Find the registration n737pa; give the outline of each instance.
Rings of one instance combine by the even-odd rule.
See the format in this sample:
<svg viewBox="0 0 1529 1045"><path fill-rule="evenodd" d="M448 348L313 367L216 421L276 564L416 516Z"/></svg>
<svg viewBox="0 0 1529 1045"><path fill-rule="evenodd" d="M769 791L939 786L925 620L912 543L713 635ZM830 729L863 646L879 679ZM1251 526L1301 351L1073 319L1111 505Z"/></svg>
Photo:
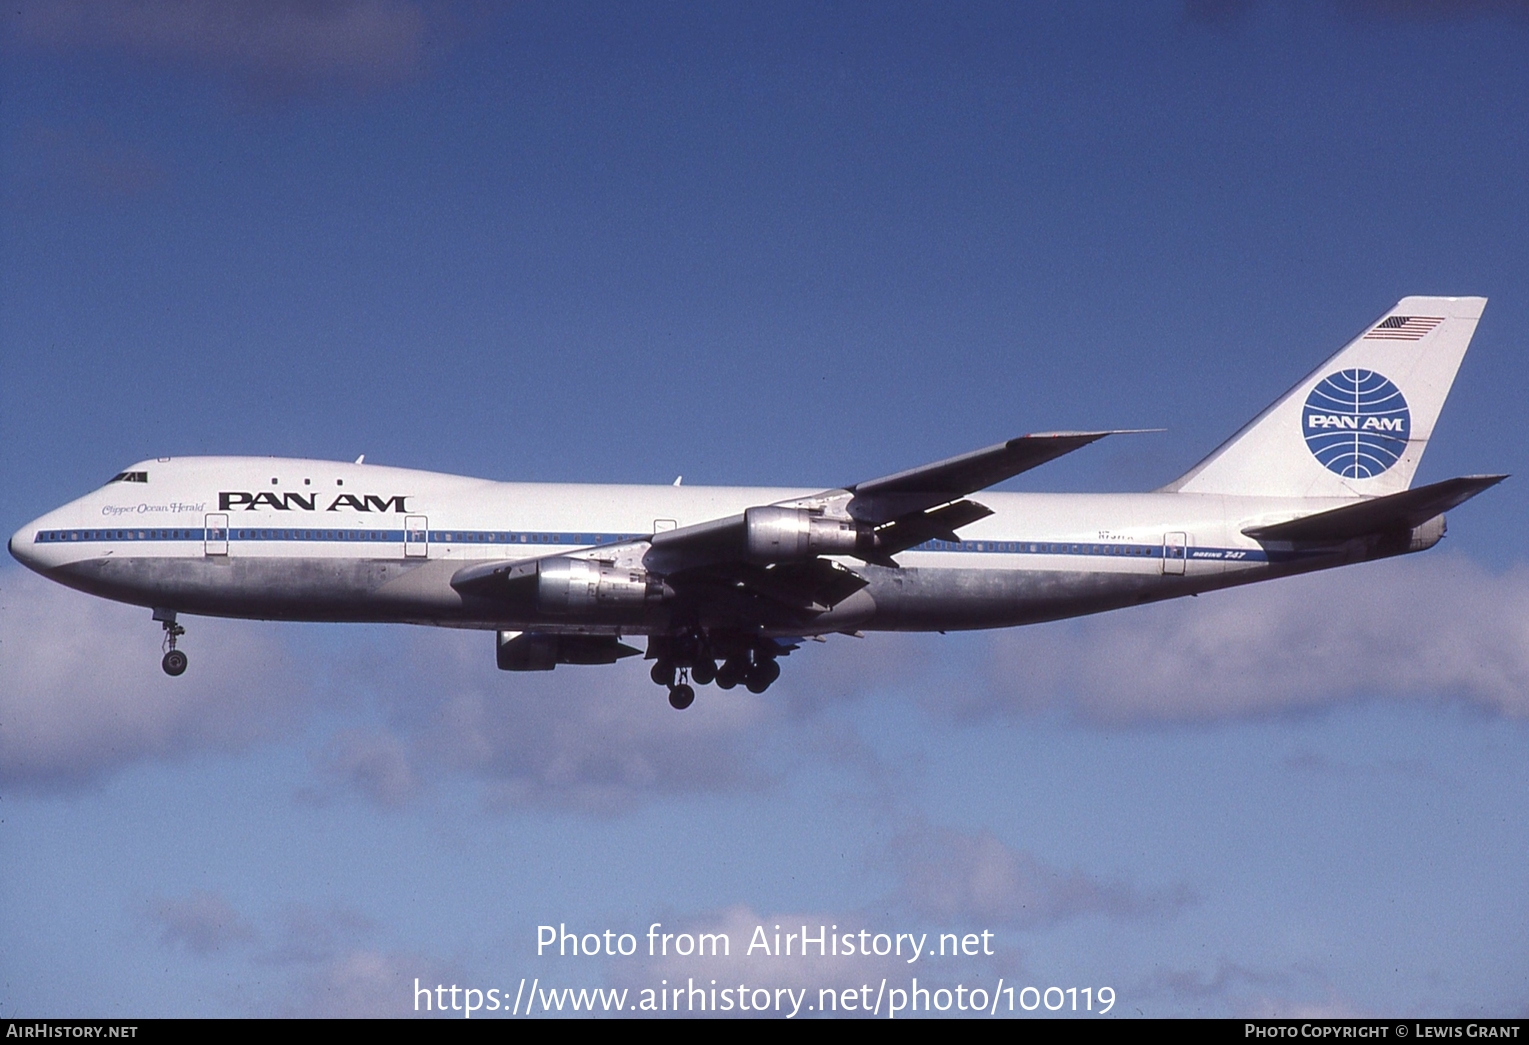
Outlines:
<svg viewBox="0 0 1529 1045"><path fill-rule="evenodd" d="M133 464L97 490L26 525L8 543L13 556L47 578L91 594L151 608L164 633L163 667L172 677L186 670L181 614L281 620L403 622L496 632L498 666L509 671L547 670L561 664L607 664L642 652L625 641L644 636L653 676L677 709L691 704L696 684L763 692L780 674L779 660L808 638L872 630L917 631L1007 627L1076 616L1427 549L1445 535L1444 513L1503 479L1501 475L1464 476L1413 489L1411 482L1486 301L1482 298L1410 297L1400 302L1188 472L1154 493L1106 494L995 493L990 486L1118 432L1042 432L870 481L800 489L507 483L371 465L274 458L164 458Z"/></svg>

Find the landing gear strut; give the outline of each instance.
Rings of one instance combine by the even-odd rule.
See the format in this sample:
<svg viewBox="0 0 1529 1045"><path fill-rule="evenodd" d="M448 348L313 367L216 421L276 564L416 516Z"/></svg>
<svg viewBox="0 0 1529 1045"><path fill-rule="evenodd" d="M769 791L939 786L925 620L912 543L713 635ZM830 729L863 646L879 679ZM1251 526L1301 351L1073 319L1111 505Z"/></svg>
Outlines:
<svg viewBox="0 0 1529 1045"><path fill-rule="evenodd" d="M674 660L667 657L659 657L655 662L650 673L652 680L659 685L666 686L669 690L669 703L677 710L688 708L694 701L695 695L693 687L689 685L687 677L692 671L677 666ZM700 677L696 676L696 682L705 682Z"/></svg>
<svg viewBox="0 0 1529 1045"><path fill-rule="evenodd" d="M651 675L654 682L669 689L669 703L677 710L688 708L695 700L695 685L707 685L715 681L719 688L729 690L741 684L754 694L761 694L780 677L781 670L776 658L782 650L769 640L745 639L732 641L696 632L668 637L655 637L650 643L650 654L654 659Z"/></svg>
<svg viewBox="0 0 1529 1045"><path fill-rule="evenodd" d="M152 618L162 623L164 634L163 644L166 651L162 659L162 668L167 675L175 677L184 673L188 664L188 659L185 653L177 649L177 640L185 633L185 629L177 623L175 611L156 609Z"/></svg>

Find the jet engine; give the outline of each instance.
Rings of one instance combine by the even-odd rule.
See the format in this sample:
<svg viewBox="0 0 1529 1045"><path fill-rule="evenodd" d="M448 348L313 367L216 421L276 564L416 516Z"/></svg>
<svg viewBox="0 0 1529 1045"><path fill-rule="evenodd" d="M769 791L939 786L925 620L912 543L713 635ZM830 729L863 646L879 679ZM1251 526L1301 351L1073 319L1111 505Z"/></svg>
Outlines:
<svg viewBox="0 0 1529 1045"><path fill-rule="evenodd" d="M745 548L748 559L760 563L777 563L803 561L822 555L853 554L872 539L869 531L863 532L853 520L830 519L806 510L775 506L756 506L745 510Z"/></svg>
<svg viewBox="0 0 1529 1045"><path fill-rule="evenodd" d="M618 567L608 563L565 556L556 556L524 562L483 564L462 569L451 579L452 586L466 595L493 599L515 616L530 619L557 617L571 622L626 623L641 621L648 607L672 596L672 590L653 574L640 567Z"/></svg>
<svg viewBox="0 0 1529 1045"><path fill-rule="evenodd" d="M503 671L552 671L558 664L611 664L622 658L638 655L640 651L624 644L614 635L568 635L499 631L497 638L497 665Z"/></svg>
<svg viewBox="0 0 1529 1045"><path fill-rule="evenodd" d="M535 603L541 613L559 615L584 615L594 611L642 607L649 599L651 593L656 598L661 597L662 585L652 579L645 569L621 568L589 560L564 557L537 560Z"/></svg>

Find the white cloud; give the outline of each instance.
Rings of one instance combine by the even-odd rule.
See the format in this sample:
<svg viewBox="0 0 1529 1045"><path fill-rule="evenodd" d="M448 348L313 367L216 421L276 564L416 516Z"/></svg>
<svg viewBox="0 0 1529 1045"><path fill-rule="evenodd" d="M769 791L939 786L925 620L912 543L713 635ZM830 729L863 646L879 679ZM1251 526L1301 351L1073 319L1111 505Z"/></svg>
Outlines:
<svg viewBox="0 0 1529 1045"><path fill-rule="evenodd" d="M367 943L379 931L373 920L354 910L339 906L325 909L301 905L290 905L261 933L219 893L199 889L182 898L153 900L147 921L158 929L161 943L204 958L236 952L267 970L255 980L270 983L273 992L250 999L259 1014L309 1018L394 1017L415 1015L413 984L463 983L469 980L455 964Z"/></svg>
<svg viewBox="0 0 1529 1045"><path fill-rule="evenodd" d="M197 890L184 897L176 899L159 899L151 902L147 918L160 929L160 941L167 947L182 947L194 954L203 957L254 942L256 938L255 930L220 894L206 890Z"/></svg>
<svg viewBox="0 0 1529 1045"><path fill-rule="evenodd" d="M881 993L880 1015L886 1016L890 996L884 989L907 991L916 976L927 989L932 980L939 986L993 984L1000 971L1012 972L1017 956L1008 949L994 956L963 957L954 966L949 958L931 957L930 947L938 948L938 931L886 915L851 912L835 914L794 912L762 914L744 904L663 925L659 932L673 934L676 939L658 944L669 951L649 956L646 927L636 933L639 946L637 959L607 959L614 984L632 991L630 1005L641 999L641 991L679 990L679 1015L752 1016L737 1000L743 991L746 1001L768 999L770 1014L802 1017L829 1014L861 1016ZM702 934L722 935L728 939L728 953L682 954L676 950L698 946ZM913 942L899 934L922 936L920 957L914 960ZM837 955L833 937L841 937ZM854 937L845 950L844 936ZM800 939L809 937L805 952Z"/></svg>
<svg viewBox="0 0 1529 1045"><path fill-rule="evenodd" d="M307 792L351 791L384 805L403 805L446 773L480 780L489 804L550 806L606 814L667 794L762 788L800 755L791 749L802 737L781 699L705 689L694 707L680 714L670 707L640 661L602 668L563 667L552 673L504 673L494 667L492 633L397 627L362 630L321 629L336 641L313 647L300 626L184 617L191 667L184 676L169 679L159 668L160 629L146 610L92 598L15 568L0 571L0 783L32 789L68 789L91 785L128 766L206 750L238 751L262 740L297 736L319 706L381 709L383 726L343 726L314 755L318 785Z"/></svg>
<svg viewBox="0 0 1529 1045"><path fill-rule="evenodd" d="M1462 700L1512 718L1529 714L1529 567L1492 575L1460 556L1441 555L1345 568L1070 622L1007 632L994 637L987 688L955 699L964 712L1037 710L1058 705L1104 723L1216 720L1326 706L1353 699Z"/></svg>
<svg viewBox="0 0 1529 1045"><path fill-rule="evenodd" d="M916 826L893 837L889 853L901 883L897 897L912 910L946 924L1010 926L1020 928L1042 927L1080 916L1099 914L1114 918L1130 918L1174 911L1193 901L1192 894L1183 885L1164 892L1146 892L1126 882L1099 878L1078 868L1066 869L1055 867L1029 852L1012 848L987 831L964 832L948 828Z"/></svg>
<svg viewBox="0 0 1529 1045"><path fill-rule="evenodd" d="M283 994L264 1003L267 1011L283 1017L354 1018L415 1016L413 987L417 977L423 985L466 983L471 980L455 962L443 961L412 951L389 947L375 942L382 928L361 912L342 906L323 908L291 904L275 920L279 926L267 935L275 937L277 945L254 956L260 964L280 970L277 980L285 982Z"/></svg>
<svg viewBox="0 0 1529 1045"><path fill-rule="evenodd" d="M159 669L161 631L146 609L124 606L74 592L15 568L0 571L0 783L35 789L78 787L135 762L208 749L236 750L265 738L289 734L302 717L302 693L276 626L187 618L188 634L182 645L193 663L181 678L169 678Z"/></svg>
<svg viewBox="0 0 1529 1045"><path fill-rule="evenodd" d="M403 742L399 737L381 730L344 730L332 737L316 758L322 775L329 780L385 806L401 806L420 789L421 783Z"/></svg>
<svg viewBox="0 0 1529 1045"><path fill-rule="evenodd" d="M417 1013L412 1002L416 977L422 984L461 983L468 979L454 967L413 953L371 948L357 947L347 949L300 973L292 982L290 999L276 1009L281 1017L314 1018L394 1018L428 1014L421 1008Z"/></svg>
<svg viewBox="0 0 1529 1045"><path fill-rule="evenodd" d="M665 795L765 789L805 758L845 767L873 781L884 768L855 730L827 711L837 704L903 688L928 694L928 706L963 714L1063 709L1100 723L1217 720L1324 706L1354 698L1459 699L1511 717L1529 714L1529 568L1493 575L1457 556L1350 568L1091 618L964 639L958 657L987 650L987 667L969 687L941 684L942 673L964 681L974 674L925 637L900 636L810 644L786 662L787 676L763 697L703 687L694 708L673 712L637 658L610 667L563 667L552 673L504 673L494 668L491 635L404 627L344 631L327 656L306 648L292 626L187 618L191 671L175 680L158 670L158 631L145 610L93 599L13 568L0 572L0 783L33 789L81 787L131 764L202 750L238 750L263 739L294 736L317 705L372 706L382 713L382 725L344 725L315 756L320 787L355 792L387 806L408 802L444 774L479 780L490 805L555 807L610 814Z"/></svg>
<svg viewBox="0 0 1529 1045"><path fill-rule="evenodd" d="M736 988L802 991L801 1014L816 1014L828 991L896 989L909 990L916 976L923 987L992 986L1000 976L1011 980L1026 970L1016 931L1048 928L1063 921L1094 915L1120 920L1172 914L1195 899L1184 886L1154 891L1073 869L1058 869L1030 853L1007 846L986 831L966 832L917 824L896 833L887 848L885 865L894 883L882 900L854 910L762 913L748 903L696 914L663 917L650 940L648 924L629 929L637 941L634 957L605 959L607 973L619 988L681 990L681 1014L713 1012L690 1000L692 990L701 991L711 1006L713 989ZM951 952L969 940L971 949Z"/></svg>
<svg viewBox="0 0 1529 1045"><path fill-rule="evenodd" d="M293 904L286 907L276 920L279 924L275 945L258 955L260 962L277 965L314 964L327 962L354 948L376 931L377 926L370 918L353 909L341 906L319 908L304 904Z"/></svg>
<svg viewBox="0 0 1529 1045"><path fill-rule="evenodd" d="M494 667L492 635L426 632L409 635L379 694L393 716L393 729L406 738L412 763L482 778L490 803L514 806L536 803L607 814L660 794L764 787L771 779L758 756L759 734L782 715L768 699L704 689L693 708L676 713L648 678L645 663L631 660L609 667L561 667L551 673L506 673Z"/></svg>

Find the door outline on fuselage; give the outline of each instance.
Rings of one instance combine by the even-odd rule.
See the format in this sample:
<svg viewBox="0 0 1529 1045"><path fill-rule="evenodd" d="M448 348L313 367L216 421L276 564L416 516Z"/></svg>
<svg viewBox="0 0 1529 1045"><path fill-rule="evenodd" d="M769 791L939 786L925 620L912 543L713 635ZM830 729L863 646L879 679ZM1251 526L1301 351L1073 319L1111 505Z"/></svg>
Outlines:
<svg viewBox="0 0 1529 1045"><path fill-rule="evenodd" d="M229 552L229 518L227 514L211 513L205 515L204 526L204 556L227 556Z"/></svg>
<svg viewBox="0 0 1529 1045"><path fill-rule="evenodd" d="M404 531L404 557L428 557L429 537L427 516L415 515L406 516Z"/></svg>
<svg viewBox="0 0 1529 1045"><path fill-rule="evenodd" d="M1185 532L1164 533L1162 553L1162 574L1167 575L1184 575L1187 558L1188 536Z"/></svg>

